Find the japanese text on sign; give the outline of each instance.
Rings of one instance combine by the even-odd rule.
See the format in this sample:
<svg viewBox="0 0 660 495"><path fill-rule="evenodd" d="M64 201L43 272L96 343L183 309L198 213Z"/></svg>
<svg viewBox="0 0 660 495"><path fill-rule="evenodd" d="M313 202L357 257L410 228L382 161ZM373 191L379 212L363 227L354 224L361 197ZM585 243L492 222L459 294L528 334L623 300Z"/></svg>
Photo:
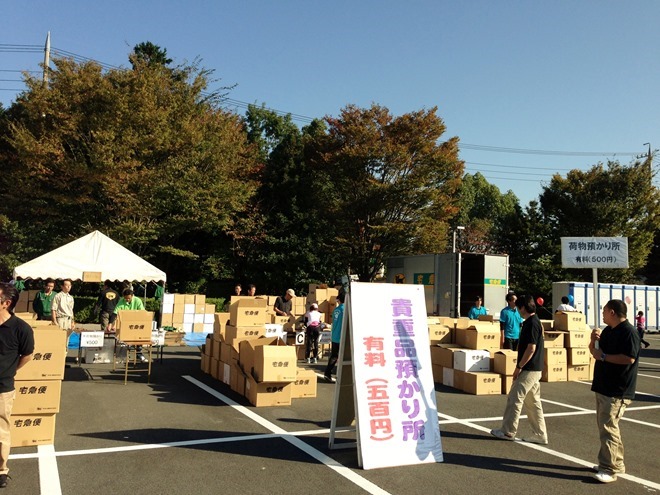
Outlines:
<svg viewBox="0 0 660 495"><path fill-rule="evenodd" d="M628 239L625 237L588 237L584 238L572 237L561 237L562 268L628 268Z"/></svg>

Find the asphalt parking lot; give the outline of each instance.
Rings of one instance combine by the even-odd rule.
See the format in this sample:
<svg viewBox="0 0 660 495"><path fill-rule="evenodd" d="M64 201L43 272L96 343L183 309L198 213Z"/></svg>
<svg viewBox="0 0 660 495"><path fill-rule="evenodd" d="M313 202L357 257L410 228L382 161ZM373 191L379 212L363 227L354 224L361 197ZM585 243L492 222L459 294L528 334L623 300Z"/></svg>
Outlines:
<svg viewBox="0 0 660 495"><path fill-rule="evenodd" d="M328 441L334 386L319 380L317 398L295 399L290 407L254 408L224 385L201 372L198 348L165 348L164 364L154 363L151 384L146 383L146 375L136 375L124 386L123 372L113 372L110 365L73 365L66 370L54 445L13 449L9 462L11 481L6 493L25 494L55 494L194 493L277 494L321 492L352 494L506 493L510 494L535 493L572 494L609 493L646 494L660 491L659 447L660 429L660 334L649 334L650 347L641 353L636 400L626 412L622 425L627 472L613 484L603 485L590 478L590 466L594 465L599 444L594 412L595 400L588 382L543 383L541 391L550 440L547 446L497 440L489 435L489 429L499 426L506 396L471 396L437 384L436 389L444 457L443 463L364 471L358 467L356 448L328 450ZM517 436L522 437L529 431L523 416ZM322 373L325 362L311 367ZM341 438L352 439L354 433L342 433Z"/></svg>

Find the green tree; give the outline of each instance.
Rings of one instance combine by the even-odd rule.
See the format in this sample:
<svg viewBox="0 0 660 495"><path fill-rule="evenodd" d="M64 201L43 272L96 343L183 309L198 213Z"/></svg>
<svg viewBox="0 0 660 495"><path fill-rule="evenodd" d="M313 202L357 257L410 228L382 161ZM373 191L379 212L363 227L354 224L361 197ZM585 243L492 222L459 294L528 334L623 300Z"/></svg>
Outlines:
<svg viewBox="0 0 660 495"><path fill-rule="evenodd" d="M456 226L464 226L465 230L457 239L457 248L463 251L483 253L496 252L498 248L498 239L499 231L497 227L509 217L516 212L516 208L519 204L516 195L510 190L503 194L495 185L489 183L483 175L479 172L473 175L465 174L459 190L459 211L452 223Z"/></svg>
<svg viewBox="0 0 660 495"><path fill-rule="evenodd" d="M555 263L560 267L560 238L571 236L579 237L594 236L622 236L628 238L629 254L629 270L599 270L599 280L627 283L638 282L654 243L654 237L660 225L660 193L652 184L653 172L648 162L635 162L627 166L611 161L605 166L599 163L587 171L571 170L565 178L555 174L548 186L544 187L540 200L546 221L550 225L554 242L551 254ZM584 270L575 270L568 273L577 277L584 277Z"/></svg>
<svg viewBox="0 0 660 495"><path fill-rule="evenodd" d="M456 193L463 171L463 164L458 158L458 138L452 138L440 144L439 140L445 130L444 122L436 114L437 109L422 110L394 117L387 108L373 104L368 110L351 105L345 107L337 118L327 117L328 131L314 140L312 157L317 174L327 174L327 183L332 185L332 192L328 197L327 208L337 233L333 248L345 259L345 265L363 281L371 281L389 256L408 254L422 248L435 250L427 232L446 232L446 221L456 214ZM446 237L441 240L442 247L446 245Z"/></svg>
<svg viewBox="0 0 660 495"><path fill-rule="evenodd" d="M7 112L2 159L5 173L0 176L2 213L19 223L35 244L46 250L95 229L102 231L135 252L150 259L178 279L209 278L222 271L227 249L226 235L257 188L253 176L258 163L254 148L249 143L240 117L221 109L218 93L205 93L210 73L194 65L180 68L186 78L173 78L159 66L140 65L133 70L122 69L105 72L95 63L78 64L68 59L56 59L49 88L35 78L27 78L28 91L21 95Z"/></svg>
<svg viewBox="0 0 660 495"><path fill-rule="evenodd" d="M173 62L173 60L167 56L167 50L148 41L146 42L142 42L134 46L133 51L129 57L134 69L141 63L153 66L158 65L163 66L167 66Z"/></svg>

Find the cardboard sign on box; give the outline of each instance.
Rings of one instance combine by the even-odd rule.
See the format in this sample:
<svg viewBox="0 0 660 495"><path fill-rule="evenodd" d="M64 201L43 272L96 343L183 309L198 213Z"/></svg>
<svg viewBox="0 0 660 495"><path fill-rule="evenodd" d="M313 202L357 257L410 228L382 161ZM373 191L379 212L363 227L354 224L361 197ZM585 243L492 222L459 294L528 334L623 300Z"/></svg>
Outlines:
<svg viewBox="0 0 660 495"><path fill-rule="evenodd" d="M553 329L563 331L578 330L583 331L585 326L585 314L578 312L567 312L561 311L554 314L554 320Z"/></svg>
<svg viewBox="0 0 660 495"><path fill-rule="evenodd" d="M312 398L317 396L317 378L316 373L312 370L301 369L299 368L296 375L296 380L293 382L291 396L293 398Z"/></svg>
<svg viewBox="0 0 660 495"><path fill-rule="evenodd" d="M568 364L571 366L578 366L589 365L591 356L590 351L586 348L567 348L568 356Z"/></svg>
<svg viewBox="0 0 660 495"><path fill-rule="evenodd" d="M518 355L517 351L509 350L503 350L495 352L494 357L494 366L493 368L494 372L503 375L513 375L516 367Z"/></svg>
<svg viewBox="0 0 660 495"><path fill-rule="evenodd" d="M544 339L544 348L564 348L564 333L560 331L556 331L544 331L543 337Z"/></svg>
<svg viewBox="0 0 660 495"><path fill-rule="evenodd" d="M267 382L259 383L252 376L247 375L245 385L245 395L249 402L256 407L269 406L286 406L291 405L292 391L293 386L291 382Z"/></svg>
<svg viewBox="0 0 660 495"><path fill-rule="evenodd" d="M462 348L455 344L441 344L437 345L431 345L431 359L432 363L448 368L453 368L454 359L453 355L457 350L461 350Z"/></svg>
<svg viewBox="0 0 660 495"><path fill-rule="evenodd" d="M453 369L469 372L490 371L490 353L486 350L461 349L455 352L453 356L454 358Z"/></svg>
<svg viewBox="0 0 660 495"><path fill-rule="evenodd" d="M502 390L501 377L499 374L487 372L466 372L463 377L463 381L462 390L467 393L475 395L500 395Z"/></svg>
<svg viewBox="0 0 660 495"><path fill-rule="evenodd" d="M27 414L37 414L58 413L60 408L61 386L62 382L59 380L39 380L37 381L19 381L15 382L15 398L12 410L12 415Z"/></svg>
<svg viewBox="0 0 660 495"><path fill-rule="evenodd" d="M21 447L54 444L55 426L55 422L56 414L46 414L12 415L10 419L10 425L11 447Z"/></svg>
<svg viewBox="0 0 660 495"><path fill-rule="evenodd" d="M54 326L50 327L34 330L34 334L35 348L31 360L17 371L14 379L18 381L31 380L62 380L64 376L64 372L66 353L67 332Z"/></svg>
<svg viewBox="0 0 660 495"><path fill-rule="evenodd" d="M267 300L262 298L249 299L240 299L230 304L230 324L236 327L255 326L261 326L270 321L266 311L267 307Z"/></svg>
<svg viewBox="0 0 660 495"><path fill-rule="evenodd" d="M138 310L120 310L117 314L116 323L117 339L126 342L144 342L151 343L151 338L152 322L154 318L154 312Z"/></svg>
<svg viewBox="0 0 660 495"><path fill-rule="evenodd" d="M279 346L267 345L255 348L254 353L253 376L257 382L292 382L296 380L297 364L297 358L295 348L290 346Z"/></svg>
<svg viewBox="0 0 660 495"><path fill-rule="evenodd" d="M548 348L544 350L544 362L548 365L556 365L554 364L563 365L567 365L567 356L566 349L554 348Z"/></svg>

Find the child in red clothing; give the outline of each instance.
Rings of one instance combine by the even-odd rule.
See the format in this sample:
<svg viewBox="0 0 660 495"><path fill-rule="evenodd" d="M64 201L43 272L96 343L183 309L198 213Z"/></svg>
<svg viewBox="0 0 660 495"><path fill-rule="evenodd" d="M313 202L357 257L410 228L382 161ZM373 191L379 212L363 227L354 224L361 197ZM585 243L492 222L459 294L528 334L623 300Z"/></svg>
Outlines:
<svg viewBox="0 0 660 495"><path fill-rule="evenodd" d="M639 311L635 319L636 323L636 326L640 336L640 341L644 346L644 348L649 348L650 343L644 340L643 337L645 332L646 324L645 318L643 313L645 312Z"/></svg>

